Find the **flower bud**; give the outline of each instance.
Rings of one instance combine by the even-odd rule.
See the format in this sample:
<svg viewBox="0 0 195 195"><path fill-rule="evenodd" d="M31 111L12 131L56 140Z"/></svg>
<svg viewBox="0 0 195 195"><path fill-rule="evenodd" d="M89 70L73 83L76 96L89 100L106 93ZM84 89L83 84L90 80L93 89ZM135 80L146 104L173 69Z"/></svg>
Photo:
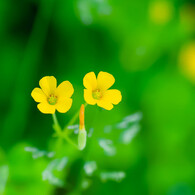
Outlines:
<svg viewBox="0 0 195 195"><path fill-rule="evenodd" d="M79 118L80 122L79 128L78 139L78 147L81 151L82 150L85 148L87 139L87 133L85 129L84 118L84 105L82 104L81 106Z"/></svg>
<svg viewBox="0 0 195 195"><path fill-rule="evenodd" d="M79 130L78 139L78 146L79 150L83 150L85 148L87 139L87 133L85 129L83 130Z"/></svg>
<svg viewBox="0 0 195 195"><path fill-rule="evenodd" d="M80 130L85 129L84 120L84 109L85 111L84 106L82 103L80 110L79 119L80 123L79 128Z"/></svg>

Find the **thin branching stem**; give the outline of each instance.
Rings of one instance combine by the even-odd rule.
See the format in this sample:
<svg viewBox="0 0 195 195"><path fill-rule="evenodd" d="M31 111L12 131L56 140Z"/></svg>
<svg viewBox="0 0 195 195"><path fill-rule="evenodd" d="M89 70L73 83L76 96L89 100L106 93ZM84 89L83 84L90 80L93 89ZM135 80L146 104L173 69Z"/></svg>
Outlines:
<svg viewBox="0 0 195 195"><path fill-rule="evenodd" d="M69 122L64 128L63 131L63 133L68 134L72 131L67 131L69 130L68 127L74 124L77 119L78 119L80 111L80 108L78 111ZM84 104L85 108L88 104L86 103Z"/></svg>

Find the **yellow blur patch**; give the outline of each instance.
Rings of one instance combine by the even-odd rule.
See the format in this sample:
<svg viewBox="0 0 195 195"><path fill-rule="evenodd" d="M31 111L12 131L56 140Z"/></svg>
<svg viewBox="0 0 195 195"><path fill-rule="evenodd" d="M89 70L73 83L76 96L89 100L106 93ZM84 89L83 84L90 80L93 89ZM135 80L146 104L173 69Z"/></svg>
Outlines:
<svg viewBox="0 0 195 195"><path fill-rule="evenodd" d="M173 6L171 2L167 1L154 1L156 2L152 2L150 6L149 11L150 20L154 23L158 24L162 25L160 24L165 24L171 20L173 16Z"/></svg>
<svg viewBox="0 0 195 195"><path fill-rule="evenodd" d="M193 43L190 43L182 48L180 53L179 60L180 66L182 73L184 73L187 78L191 80L191 81L195 83L195 42L191 42Z"/></svg>

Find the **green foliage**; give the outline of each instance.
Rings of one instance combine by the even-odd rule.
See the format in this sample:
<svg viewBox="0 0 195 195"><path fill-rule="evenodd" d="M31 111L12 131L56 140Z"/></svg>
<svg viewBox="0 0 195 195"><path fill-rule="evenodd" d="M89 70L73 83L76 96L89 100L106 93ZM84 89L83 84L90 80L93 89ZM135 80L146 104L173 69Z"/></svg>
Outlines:
<svg viewBox="0 0 195 195"><path fill-rule="evenodd" d="M69 160L65 157L64 157L60 159L55 159L51 161L47 167L42 173L42 175L43 181L48 180L50 184L62 187L63 185L64 187L64 182L56 177L55 177L53 173L56 169L58 172L63 171L63 170L66 165L68 161Z"/></svg>
<svg viewBox="0 0 195 195"><path fill-rule="evenodd" d="M3 193L5 189L6 184L8 177L9 173L9 169L8 166L4 165L6 166L1 166L0 169L0 176L1 174L0 181L0 194L4 194Z"/></svg>
<svg viewBox="0 0 195 195"><path fill-rule="evenodd" d="M194 14L195 6L194 1L186 0L181 1L177 0L168 1L172 4L172 15L169 21L163 24L153 21L150 15L150 10L154 1L144 0L140 1L94 0L31 0L21 1L8 0L0 2L0 38L1 42L0 55L1 84L0 107L1 111L0 124L0 194L10 195L59 194L89 194L97 195L101 194L170 195L195 195L194 157L195 143L194 123L195 103L194 83L188 80L188 75L180 69L179 58L181 49L187 43L194 42L195 24ZM114 75L116 82L114 86L122 91L123 101L111 111L102 110L95 106L88 106L86 110L86 119L87 143L85 149L81 151L77 150L64 140L58 139L52 127L52 117L39 112L35 103L30 96L32 89L38 85L38 81L44 76L54 75L60 83L65 80L70 80L75 89L72 108L65 114L57 114L60 124L66 125L84 101L82 80L85 74L91 71L97 72L105 71ZM70 132L75 131L71 138L77 144L78 134L78 120L73 125L68 127ZM160 14L164 14L167 10L162 10Z"/></svg>

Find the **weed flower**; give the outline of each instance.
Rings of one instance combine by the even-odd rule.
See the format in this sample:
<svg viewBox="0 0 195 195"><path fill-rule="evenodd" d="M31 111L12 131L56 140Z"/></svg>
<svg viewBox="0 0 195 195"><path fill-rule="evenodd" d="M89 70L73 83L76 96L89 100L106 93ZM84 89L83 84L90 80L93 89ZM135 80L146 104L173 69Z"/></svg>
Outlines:
<svg viewBox="0 0 195 195"><path fill-rule="evenodd" d="M96 79L96 76L94 72L87 73L84 78L83 81L84 87L87 89L84 89L84 98L87 103L93 105L97 104L98 106L103 108L107 110L111 110L113 108L113 104L116 105L122 100L122 96L120 91L115 89L109 89L114 83L115 82L115 78L110 74L106 72L104 72L100 71Z"/></svg>
<svg viewBox="0 0 195 195"><path fill-rule="evenodd" d="M31 95L35 101L39 103L37 106L39 110L43 113L48 114L54 114L57 109L59 111L57 112L63 113L67 112L71 107L72 105L72 101L71 97L74 91L72 84L68 81L63 81L57 88L57 82L55 77L53 76L44 76L39 82L40 88L36 88L32 91Z"/></svg>

